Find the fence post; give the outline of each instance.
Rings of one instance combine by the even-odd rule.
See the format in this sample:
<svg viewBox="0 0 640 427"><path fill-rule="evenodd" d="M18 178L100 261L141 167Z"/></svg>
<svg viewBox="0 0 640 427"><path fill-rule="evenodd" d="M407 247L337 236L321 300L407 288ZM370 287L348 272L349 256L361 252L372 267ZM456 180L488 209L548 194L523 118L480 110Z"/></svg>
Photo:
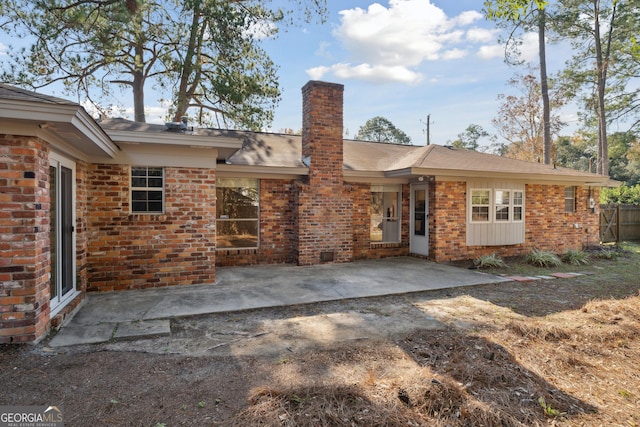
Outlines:
<svg viewBox="0 0 640 427"><path fill-rule="evenodd" d="M616 206L615 216L616 218L616 243L619 244L621 240L620 233L620 213L621 205L619 202Z"/></svg>

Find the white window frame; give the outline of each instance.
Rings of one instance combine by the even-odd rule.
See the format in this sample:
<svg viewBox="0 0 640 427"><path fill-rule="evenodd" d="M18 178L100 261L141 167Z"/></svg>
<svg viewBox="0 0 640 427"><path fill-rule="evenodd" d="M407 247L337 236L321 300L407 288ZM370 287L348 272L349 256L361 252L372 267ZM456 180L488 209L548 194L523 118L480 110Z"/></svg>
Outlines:
<svg viewBox="0 0 640 427"><path fill-rule="evenodd" d="M576 196L577 190L575 186L565 186L564 189L564 212L567 213L575 213L576 211ZM567 203L570 199L571 203L571 210L567 210ZM571 193L571 197L567 197L567 190L568 190L571 189L572 195Z"/></svg>
<svg viewBox="0 0 640 427"><path fill-rule="evenodd" d="M513 217L512 213L511 196L511 190L495 189L493 192L493 199L494 205L492 210L493 212L495 222L506 223L511 222ZM499 208L503 214L505 207L506 211L507 218L505 219L497 217ZM499 194L501 194L502 203L498 203ZM505 192L507 195L507 200L504 204L504 198Z"/></svg>
<svg viewBox="0 0 640 427"><path fill-rule="evenodd" d="M397 228L395 232L397 236L397 240L384 240L384 230L383 233L383 240L371 240L371 244L397 243L401 242L402 199L402 185L372 185L370 190L371 192L371 203L373 203L373 193L382 193L384 201L384 193L396 193L395 204L395 212L390 212L389 217L384 211L382 215L382 224L386 224L390 223L394 224Z"/></svg>
<svg viewBox="0 0 640 427"><path fill-rule="evenodd" d="M511 222L518 223L524 221L525 212L524 207L524 200L525 195L523 190L510 190L512 194L511 199ZM518 219L515 218L515 210L516 206L520 208L520 218ZM520 203L516 203L516 193L520 193Z"/></svg>
<svg viewBox="0 0 640 427"><path fill-rule="evenodd" d="M470 190L469 207L469 218L470 222L475 223L479 223L484 224L493 222L492 219L492 201L493 199L492 194L493 190L490 188L473 188ZM473 207L487 207L488 211L486 220L474 220L473 215ZM473 204L474 192L488 192L489 201L488 204Z"/></svg>
<svg viewBox="0 0 640 427"><path fill-rule="evenodd" d="M218 247L216 240L216 250L228 250L226 251L243 250L257 249L260 247L261 239L260 219L261 215L261 208L260 204L261 200L261 193L260 189L261 185L261 180L257 178L225 177L220 177L216 186L216 188L221 188L225 187L232 188L236 188L249 187L248 182L255 182L257 199L257 214L256 218L230 218L226 215L219 215L216 211L216 222L224 223L225 222L256 222L257 226L257 241L256 246L232 246ZM224 185L220 185L223 180L231 184ZM220 203L217 199L216 204ZM219 235L217 234L216 239L217 239Z"/></svg>
<svg viewBox="0 0 640 427"><path fill-rule="evenodd" d="M471 188L469 192L469 209L468 214L470 223L479 224L498 224L519 223L524 221L525 211L524 202L526 193L522 190L499 188ZM474 220L473 207L488 207L488 216L487 220ZM473 204L474 192L489 192L489 204ZM507 207L508 219L498 219L497 214L497 209ZM497 203L498 195L499 192L508 193L509 197L508 203ZM520 219L515 219L515 208L520 207ZM516 194L522 194L519 198L520 203L516 203Z"/></svg>
<svg viewBox="0 0 640 427"><path fill-rule="evenodd" d="M165 174L165 167L139 166L131 166L129 175L130 181L129 203L131 214L164 214L165 210L165 187L166 183ZM144 191L148 193L151 192L157 192L161 193L161 210L149 210L147 204L147 210L134 210L134 204L133 195L134 191ZM157 177L155 176L151 178L161 178L162 182L162 187L136 186L133 185L134 177L133 175L134 169L146 169L146 178L148 183L149 176L148 174L150 169L158 170L156 169L162 170L162 177ZM147 202L149 201L147 197Z"/></svg>

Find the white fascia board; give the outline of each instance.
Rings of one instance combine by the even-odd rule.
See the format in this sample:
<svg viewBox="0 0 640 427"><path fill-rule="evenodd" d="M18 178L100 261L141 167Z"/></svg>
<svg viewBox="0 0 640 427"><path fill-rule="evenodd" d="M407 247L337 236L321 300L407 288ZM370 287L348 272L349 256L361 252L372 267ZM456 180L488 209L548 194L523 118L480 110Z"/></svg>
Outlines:
<svg viewBox="0 0 640 427"><path fill-rule="evenodd" d="M94 163L117 164L123 164L137 166L162 167L189 167L207 169L217 169L217 149L196 147L164 146L160 147L147 144L122 144L122 148L116 157L108 160L95 159L91 159Z"/></svg>
<svg viewBox="0 0 640 427"><path fill-rule="evenodd" d="M3 100L0 104L0 118L20 120L28 121L43 125L47 124L54 125L52 131L55 132L55 123L71 124L80 134L80 136L86 138L108 156L112 158L117 154L118 148L102 129L86 112L82 107L73 105L55 104L7 100Z"/></svg>
<svg viewBox="0 0 640 427"><path fill-rule="evenodd" d="M77 109L77 111L71 122L73 125L111 158L115 158L119 151L119 148L112 140L87 112L83 108Z"/></svg>
<svg viewBox="0 0 640 427"><path fill-rule="evenodd" d="M378 171L363 171L343 170L344 181L352 183L364 183L387 184L408 184L409 181L407 177L388 177L384 172Z"/></svg>
<svg viewBox="0 0 640 427"><path fill-rule="evenodd" d="M115 142L129 143L150 144L187 146L199 146L205 148L227 148L238 149L242 148L243 142L242 140L235 138L219 136L210 136L191 134L187 132L183 133L169 132L153 132L112 130L106 129L105 131L111 138Z"/></svg>
<svg viewBox="0 0 640 427"><path fill-rule="evenodd" d="M445 181L464 180L468 178L477 178L506 179L534 184L579 185L602 186L608 186L609 177L591 176L579 177L581 176L542 174L529 174L509 172L471 171L448 169L432 169L408 168L403 170L389 171L385 172L385 176L391 177L412 176L433 176L438 180Z"/></svg>

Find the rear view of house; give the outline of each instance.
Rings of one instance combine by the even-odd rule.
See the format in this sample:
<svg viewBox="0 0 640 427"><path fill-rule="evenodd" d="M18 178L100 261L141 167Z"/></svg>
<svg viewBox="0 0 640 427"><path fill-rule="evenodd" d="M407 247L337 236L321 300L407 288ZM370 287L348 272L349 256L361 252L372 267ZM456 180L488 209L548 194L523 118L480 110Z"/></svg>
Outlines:
<svg viewBox="0 0 640 427"><path fill-rule="evenodd" d="M414 254L438 262L472 258L495 251L503 256L523 254L535 247L559 252L598 243L598 193L609 177L436 145L421 147L343 140L343 85L313 81L303 87L303 136L207 129L191 129L182 123L165 126L131 122L123 119L94 120L78 104L0 84L0 343L37 342L79 305L87 291L109 291L207 283L214 286L216 266L287 263L305 265Z"/></svg>

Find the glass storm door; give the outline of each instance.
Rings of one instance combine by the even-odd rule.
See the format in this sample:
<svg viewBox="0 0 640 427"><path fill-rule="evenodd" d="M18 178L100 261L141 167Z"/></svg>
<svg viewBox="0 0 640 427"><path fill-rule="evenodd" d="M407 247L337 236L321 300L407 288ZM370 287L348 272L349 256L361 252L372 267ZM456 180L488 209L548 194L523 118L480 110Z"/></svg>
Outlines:
<svg viewBox="0 0 640 427"><path fill-rule="evenodd" d="M51 153L50 158L50 245L51 257L50 302L52 313L63 307L65 302L72 298L75 288L75 213L74 204L75 163Z"/></svg>
<svg viewBox="0 0 640 427"><path fill-rule="evenodd" d="M410 249L411 253L427 256L429 248L428 225L428 184L419 184L417 185L412 185L411 192L411 216L410 221L411 225L410 230Z"/></svg>

